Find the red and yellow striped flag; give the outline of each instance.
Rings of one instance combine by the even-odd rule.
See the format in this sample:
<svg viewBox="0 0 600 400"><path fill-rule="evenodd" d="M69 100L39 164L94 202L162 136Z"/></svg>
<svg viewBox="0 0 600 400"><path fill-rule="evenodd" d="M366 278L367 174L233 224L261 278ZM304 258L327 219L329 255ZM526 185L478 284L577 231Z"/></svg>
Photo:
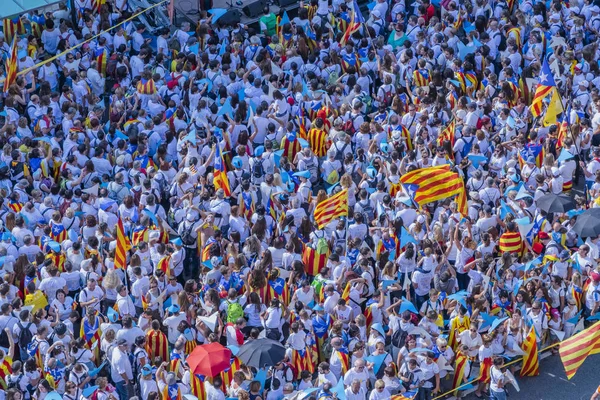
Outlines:
<svg viewBox="0 0 600 400"><path fill-rule="evenodd" d="M345 189L335 195L319 203L315 208L314 215L315 220L319 228L321 229L332 221L340 217L348 215L348 193L347 189Z"/></svg>
<svg viewBox="0 0 600 400"><path fill-rule="evenodd" d="M402 176L399 180L405 185L415 185L415 190L413 199L417 204L421 206L425 204L440 200L456 195L464 194L465 190L464 186L464 182L457 173L450 171L450 165L445 165L418 169L410 172ZM463 210L466 206L466 196L464 199Z"/></svg>
<svg viewBox="0 0 600 400"><path fill-rule="evenodd" d="M18 52L17 45L17 38L18 37L14 36L10 52L10 55L6 62L6 76L4 84L4 93L7 93L9 88L15 81L17 76L18 61L17 50Z"/></svg>
<svg viewBox="0 0 600 400"><path fill-rule="evenodd" d="M171 256L169 255L165 255L167 256L162 257L158 263L157 266L157 270L162 270L165 275L168 274L170 268L170 264Z"/></svg>
<svg viewBox="0 0 600 400"><path fill-rule="evenodd" d="M327 260L329 256L329 252L318 254L315 249L314 249L309 246L305 246L303 253L302 260L305 266L305 271L307 275L315 276L319 274L322 268L327 264Z"/></svg>
<svg viewBox="0 0 600 400"><path fill-rule="evenodd" d="M348 304L350 293L350 292L352 285L350 282L347 282L344 290L342 294L341 293L341 298L344 299Z"/></svg>
<svg viewBox="0 0 600 400"><path fill-rule="evenodd" d="M126 253L131 247L129 239L125 234L122 219L119 217L117 225L117 233L116 242L115 256L114 260L115 268L125 269L126 265Z"/></svg>
<svg viewBox="0 0 600 400"><path fill-rule="evenodd" d="M522 346L524 352L523 361L523 365L520 374L522 376L539 376L539 362L537 340L535 330L532 325L527 336L524 340Z"/></svg>
<svg viewBox="0 0 600 400"><path fill-rule="evenodd" d="M600 353L600 322L597 322L589 328L580 332L573 336L565 340L560 344L559 353L568 379L572 378L588 356L588 355Z"/></svg>
<svg viewBox="0 0 600 400"><path fill-rule="evenodd" d="M154 360L157 357L161 357L162 360L168 360L168 341L166 336L162 331L158 330L151 329L146 335L146 350L149 356L150 360Z"/></svg>
<svg viewBox="0 0 600 400"><path fill-rule="evenodd" d="M518 232L506 232L501 235L499 242L499 250L502 252L517 253L521 253L523 248L523 242L521 237Z"/></svg>
<svg viewBox="0 0 600 400"><path fill-rule="evenodd" d="M442 130L438 136L437 141L438 146L443 146L443 145L445 141L449 141L451 144L451 146L454 146L455 140L455 133L456 123L454 119ZM451 156L452 157L453 156L449 154L449 156Z"/></svg>

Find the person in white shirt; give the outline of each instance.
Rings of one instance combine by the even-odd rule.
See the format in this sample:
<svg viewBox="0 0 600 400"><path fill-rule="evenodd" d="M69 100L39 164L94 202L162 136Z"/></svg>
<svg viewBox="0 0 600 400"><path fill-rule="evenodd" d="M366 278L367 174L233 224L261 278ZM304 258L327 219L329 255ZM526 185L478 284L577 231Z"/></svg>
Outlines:
<svg viewBox="0 0 600 400"><path fill-rule="evenodd" d="M111 379L115 384L120 399L125 399L133 397L133 384L132 386L133 375L132 366L128 354L128 349L131 345L124 339L117 339L117 347L113 350L110 362L111 366Z"/></svg>
<svg viewBox="0 0 600 400"><path fill-rule="evenodd" d="M92 91L96 96L100 97L103 95L105 87L105 78L99 73L98 68L97 62L93 61L90 66L90 67L87 71L88 82Z"/></svg>
<svg viewBox="0 0 600 400"><path fill-rule="evenodd" d="M350 385L353 381L358 380L360 381L362 389L364 389L364 392L367 392L367 383L369 380L369 373L366 367L364 359L357 359L354 363L354 367L348 370L344 376L344 385Z"/></svg>
<svg viewBox="0 0 600 400"><path fill-rule="evenodd" d="M375 382L375 389L371 392L369 396L369 400L379 400L390 399L391 395L388 389L387 389L384 381L380 379Z"/></svg>
<svg viewBox="0 0 600 400"><path fill-rule="evenodd" d="M281 325L282 325L281 321L283 316L279 301L278 299L271 299L270 306L261 317L263 320L263 325L266 330L266 337L274 340L278 341L282 338Z"/></svg>
<svg viewBox="0 0 600 400"><path fill-rule="evenodd" d="M360 379L353 379L350 385L346 387L345 391L345 395L347 400L366 400L366 391L362 385ZM385 388L385 383L383 387Z"/></svg>

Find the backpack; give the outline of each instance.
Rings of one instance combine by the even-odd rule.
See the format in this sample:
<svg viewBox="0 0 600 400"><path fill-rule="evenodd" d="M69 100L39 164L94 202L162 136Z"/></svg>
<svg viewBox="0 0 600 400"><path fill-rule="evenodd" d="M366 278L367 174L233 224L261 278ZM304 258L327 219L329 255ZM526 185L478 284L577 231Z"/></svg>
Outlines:
<svg viewBox="0 0 600 400"><path fill-rule="evenodd" d="M464 158L468 155L471 150L473 142L474 142L474 138L471 137L471 141L469 142L466 141L466 138L463 138L464 145L461 151L461 156Z"/></svg>
<svg viewBox="0 0 600 400"><path fill-rule="evenodd" d="M317 166L314 161L313 157L312 156L308 159L304 160L305 165L306 169L310 172L311 177L310 178L311 182L316 182L318 175Z"/></svg>
<svg viewBox="0 0 600 400"><path fill-rule="evenodd" d="M343 129L341 129L347 133L347 134L351 135L355 133L356 131L355 127L354 126L354 122L355 120L358 116L353 117L351 113L350 112L349 118L344 124Z"/></svg>
<svg viewBox="0 0 600 400"><path fill-rule="evenodd" d="M170 194L169 186L168 186L166 178L163 173L162 173L155 175L155 179L159 187L159 192L162 199L168 199L171 197ZM162 179L158 179L158 176L162 177Z"/></svg>
<svg viewBox="0 0 600 400"><path fill-rule="evenodd" d="M405 345L407 337L408 337L408 332L404 330L402 330L399 325L397 330L394 331L392 336L391 343L393 346L399 349L403 347Z"/></svg>
<svg viewBox="0 0 600 400"><path fill-rule="evenodd" d="M182 241L186 246L190 246L195 245L196 241L191 234L194 225L192 222L187 229L184 225L184 229L180 237L181 237Z"/></svg>
<svg viewBox="0 0 600 400"><path fill-rule="evenodd" d="M33 335L29 329L32 324L30 321L25 328L21 323L21 321L18 321L17 324L20 328L20 332L18 337L17 342L21 351L21 356L23 361L27 359L28 349L29 344L32 344L33 340Z"/></svg>
<svg viewBox="0 0 600 400"><path fill-rule="evenodd" d="M20 374L16 380L12 380L9 374L9 376L7 376L8 383L7 381L7 390L11 389L15 389L20 390L20 381L22 380L23 376L23 374Z"/></svg>
<svg viewBox="0 0 600 400"><path fill-rule="evenodd" d="M106 75L110 77L115 78L116 77L118 61L117 60L117 53L113 53L110 57L107 62L106 69Z"/></svg>
<svg viewBox="0 0 600 400"><path fill-rule="evenodd" d="M264 164L264 159L259 159L261 160L255 160L252 167L252 173L254 178L258 179L264 176L264 167L263 162Z"/></svg>
<svg viewBox="0 0 600 400"><path fill-rule="evenodd" d="M372 221L374 218L374 210L369 200L367 200L365 205L362 200L357 203L361 206L363 210L362 212L365 217L365 221Z"/></svg>
<svg viewBox="0 0 600 400"><path fill-rule="evenodd" d="M178 52L182 51L181 50L181 45L176 34L179 31L175 31L172 37L168 43L168 47L170 50L174 50Z"/></svg>
<svg viewBox="0 0 600 400"><path fill-rule="evenodd" d="M7 348L7 349L10 348L10 344L7 332L6 333L5 329L8 324L8 321L0 333L0 347Z"/></svg>
<svg viewBox="0 0 600 400"><path fill-rule="evenodd" d="M231 323L235 324L238 319L243 317L244 316L244 312L242 306L237 302L229 302L228 300L227 315L227 323Z"/></svg>
<svg viewBox="0 0 600 400"><path fill-rule="evenodd" d="M337 68L334 68L332 72L329 72L328 80L328 84L331 85L335 85L335 84L339 78L339 73Z"/></svg>
<svg viewBox="0 0 600 400"><path fill-rule="evenodd" d="M500 33L496 33L493 38L497 37L495 36L500 36L500 42L498 48L498 52L505 51L507 48L506 35L501 35Z"/></svg>
<svg viewBox="0 0 600 400"><path fill-rule="evenodd" d="M340 160L338 161L343 162L344 156L344 152L348 145L348 143L344 143L344 144L340 150L337 146L338 145L334 145L335 149L336 149L335 160Z"/></svg>
<svg viewBox="0 0 600 400"><path fill-rule="evenodd" d="M141 348L136 348L133 352L129 352L128 354L132 368L133 377L134 376L138 376L140 372L139 370L140 368L139 363L137 359L138 354L144 350Z"/></svg>
<svg viewBox="0 0 600 400"><path fill-rule="evenodd" d="M384 96L383 101L384 103L388 108L391 104L394 96L393 89L393 85L388 91L384 88L382 86L382 88L384 92Z"/></svg>
<svg viewBox="0 0 600 400"><path fill-rule="evenodd" d="M329 246L327 240L323 237L318 238L316 249L316 253L319 254L326 254L329 250Z"/></svg>

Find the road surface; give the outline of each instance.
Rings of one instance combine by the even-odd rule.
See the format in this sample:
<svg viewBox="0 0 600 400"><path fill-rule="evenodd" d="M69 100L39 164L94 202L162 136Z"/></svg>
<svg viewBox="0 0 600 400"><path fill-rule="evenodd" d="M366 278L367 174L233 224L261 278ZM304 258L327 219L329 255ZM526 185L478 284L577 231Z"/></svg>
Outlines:
<svg viewBox="0 0 600 400"><path fill-rule="evenodd" d="M600 362L600 355L593 355L587 358L576 374L571 380L567 380L559 354L552 356L547 356L540 361L540 375L536 377L518 377L518 371L515 375L522 391L516 392L512 386L509 390L509 400L589 400L591 396L600 384L600 375L598 366ZM464 398L471 400L476 398L473 393Z"/></svg>

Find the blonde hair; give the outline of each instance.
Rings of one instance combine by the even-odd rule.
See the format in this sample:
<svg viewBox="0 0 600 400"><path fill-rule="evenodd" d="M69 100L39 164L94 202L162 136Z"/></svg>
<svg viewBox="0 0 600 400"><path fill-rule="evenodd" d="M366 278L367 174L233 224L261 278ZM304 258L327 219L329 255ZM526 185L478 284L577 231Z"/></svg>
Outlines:
<svg viewBox="0 0 600 400"><path fill-rule="evenodd" d="M121 282L115 270L111 269L112 270L108 270L105 276L102 281L102 287L106 289L116 289L121 283Z"/></svg>
<svg viewBox="0 0 600 400"><path fill-rule="evenodd" d="M366 326L366 317L362 314L358 314L355 319L357 324L357 325L361 327Z"/></svg>

